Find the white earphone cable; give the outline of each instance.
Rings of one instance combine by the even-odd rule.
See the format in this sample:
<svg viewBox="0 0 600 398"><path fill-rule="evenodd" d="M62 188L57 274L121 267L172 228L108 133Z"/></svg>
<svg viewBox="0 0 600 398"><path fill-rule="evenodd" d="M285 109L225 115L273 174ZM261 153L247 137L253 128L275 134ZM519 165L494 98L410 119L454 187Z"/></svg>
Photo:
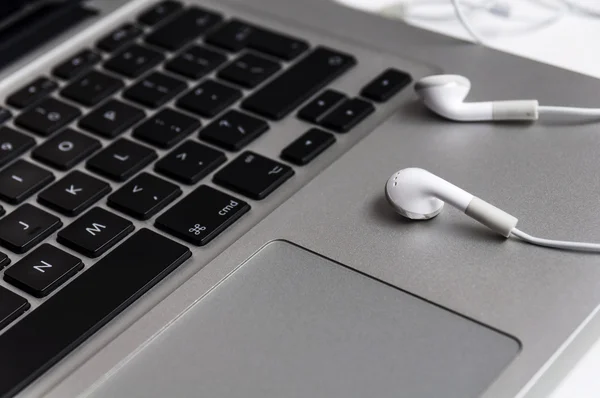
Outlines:
<svg viewBox="0 0 600 398"><path fill-rule="evenodd" d="M573 0L563 0L563 2L573 10L581 13L588 16L593 17L600 17L600 8L592 8L592 6L589 6L581 4L580 3Z"/></svg>
<svg viewBox="0 0 600 398"><path fill-rule="evenodd" d="M550 106L539 106L538 110L540 114L553 115L566 116L570 115L577 116L589 116L591 117L596 116L600 117L600 108L584 108L572 107Z"/></svg>
<svg viewBox="0 0 600 398"><path fill-rule="evenodd" d="M486 44L486 38L469 21L466 13L483 12L500 17L518 20L512 16L512 8L509 3L499 0L476 1L472 0L403 0L386 8L386 14L398 16L405 20L440 21L448 20L455 16L462 26L477 44ZM594 17L600 17L600 12L578 4L573 0L528 0L532 3L553 13L549 16L540 20L534 20L526 28L515 31L520 33L531 32L555 24L570 11L577 11L582 14ZM445 5L451 5L454 13L436 15L417 13L413 10L426 6Z"/></svg>
<svg viewBox="0 0 600 398"><path fill-rule="evenodd" d="M453 6L457 17L460 22L467 31L474 39L478 44L483 44L484 40L469 23L462 10L459 0L451 0Z"/></svg>
<svg viewBox="0 0 600 398"><path fill-rule="evenodd" d="M556 240L547 239L535 237L528 234L516 228L514 228L510 233L523 241L528 243L540 246L555 248L559 249L583 251L600 252L600 244L595 243L579 242L575 242Z"/></svg>

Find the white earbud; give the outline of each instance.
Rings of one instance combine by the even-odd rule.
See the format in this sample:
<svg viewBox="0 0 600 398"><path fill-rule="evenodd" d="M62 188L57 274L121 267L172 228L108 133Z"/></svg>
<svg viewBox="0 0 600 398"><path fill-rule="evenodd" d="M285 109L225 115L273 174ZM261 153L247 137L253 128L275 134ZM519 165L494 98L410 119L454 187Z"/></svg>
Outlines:
<svg viewBox="0 0 600 398"><path fill-rule="evenodd" d="M435 75L420 79L414 86L416 93L428 108L439 115L455 121L485 121L508 120L537 120L540 114L548 114L566 116L600 117L600 109L594 108L582 108L547 106L540 106L537 100L521 100L474 102L464 102L471 88L471 83L467 78L459 75Z"/></svg>
<svg viewBox="0 0 600 398"><path fill-rule="evenodd" d="M429 109L446 118L457 121L479 121L502 120L538 120L538 100L524 100L484 102L464 102L471 88L471 83L467 78L459 75L436 75L423 78L415 84L415 91Z"/></svg>
<svg viewBox="0 0 600 398"><path fill-rule="evenodd" d="M445 202L456 208L502 235L508 237L518 221L515 217L482 200L441 178L425 170L418 168L409 168L398 171L388 179L385 190L388 201L399 214L411 219L431 219L440 213Z"/></svg>
<svg viewBox="0 0 600 398"><path fill-rule="evenodd" d="M388 179L385 189L386 198L393 208L401 215L408 218L418 220L430 219L438 215L442 210L444 203L447 203L496 232L508 238L513 235L526 242L541 246L570 250L576 250L600 252L600 244L552 240L534 237L516 228L518 219L502 210L478 198L445 180L423 169L417 168L406 168L395 173Z"/></svg>

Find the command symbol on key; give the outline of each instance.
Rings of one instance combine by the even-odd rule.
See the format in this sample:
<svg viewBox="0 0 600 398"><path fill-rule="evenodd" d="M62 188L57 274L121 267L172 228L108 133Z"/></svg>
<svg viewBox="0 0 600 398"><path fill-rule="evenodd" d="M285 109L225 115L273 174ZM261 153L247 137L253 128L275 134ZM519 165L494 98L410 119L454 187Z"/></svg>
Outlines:
<svg viewBox="0 0 600 398"><path fill-rule="evenodd" d="M201 234L202 232L206 230L206 227L202 226L199 224L195 224L194 227L189 229L189 231L197 236Z"/></svg>

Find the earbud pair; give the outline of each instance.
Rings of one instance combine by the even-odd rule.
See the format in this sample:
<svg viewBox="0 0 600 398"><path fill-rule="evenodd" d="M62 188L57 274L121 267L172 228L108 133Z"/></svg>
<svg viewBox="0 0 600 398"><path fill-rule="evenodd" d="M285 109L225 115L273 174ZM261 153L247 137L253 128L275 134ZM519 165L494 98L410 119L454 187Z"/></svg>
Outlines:
<svg viewBox="0 0 600 398"><path fill-rule="evenodd" d="M600 109L592 108L580 108L545 106L540 106L537 100L520 100L477 102L464 102L471 88L471 84L468 78L458 75L435 75L423 78L416 83L414 88L418 96L429 109L441 116L456 121L486 121L509 120L537 120L540 114L567 115L594 117L600 117Z"/></svg>

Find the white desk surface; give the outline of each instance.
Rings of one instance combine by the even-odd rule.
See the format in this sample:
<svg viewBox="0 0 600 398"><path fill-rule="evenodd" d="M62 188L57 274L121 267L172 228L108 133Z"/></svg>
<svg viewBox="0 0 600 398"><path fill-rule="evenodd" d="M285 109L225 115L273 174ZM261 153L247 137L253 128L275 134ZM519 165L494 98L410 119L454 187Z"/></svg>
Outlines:
<svg viewBox="0 0 600 398"><path fill-rule="evenodd" d="M513 31L522 29L524 25L514 24L509 20L501 21L497 18L492 18L479 14L472 21L475 26L486 26L492 36L485 41L488 46L535 60L599 78L600 72L600 19L574 14L568 14L555 24L541 29L519 34ZM579 362L574 369L549 398L595 398L600 396L600 378L597 373L600 366L600 335L598 341ZM410 20L413 24L455 37L470 38L457 21L429 22ZM336 0L353 7L378 13L394 4L398 0ZM521 17L538 10L521 8L515 10ZM451 71L456 74L461 71ZM489 99L493 99L493 92ZM584 0L580 4L586 4Z"/></svg>

